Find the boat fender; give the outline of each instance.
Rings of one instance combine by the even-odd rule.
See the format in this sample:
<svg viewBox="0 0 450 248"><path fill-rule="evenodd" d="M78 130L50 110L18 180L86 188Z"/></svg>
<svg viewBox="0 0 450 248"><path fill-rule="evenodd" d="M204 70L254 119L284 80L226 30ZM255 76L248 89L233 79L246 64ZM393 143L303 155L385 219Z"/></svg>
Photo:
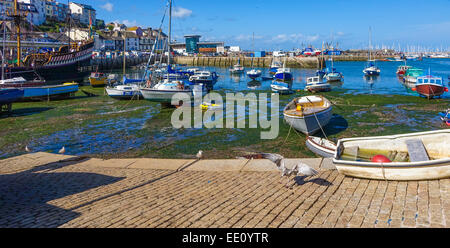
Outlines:
<svg viewBox="0 0 450 248"><path fill-rule="evenodd" d="M390 159L383 155L377 155L372 158L372 162L377 163L391 163L392 161Z"/></svg>
<svg viewBox="0 0 450 248"><path fill-rule="evenodd" d="M297 105L296 108L297 111L300 112L302 111L302 106L301 105Z"/></svg>
<svg viewBox="0 0 450 248"><path fill-rule="evenodd" d="M412 91L417 91L417 89L416 88L412 88Z"/></svg>
<svg viewBox="0 0 450 248"><path fill-rule="evenodd" d="M446 86L444 89L445 92L449 92L449 90Z"/></svg>

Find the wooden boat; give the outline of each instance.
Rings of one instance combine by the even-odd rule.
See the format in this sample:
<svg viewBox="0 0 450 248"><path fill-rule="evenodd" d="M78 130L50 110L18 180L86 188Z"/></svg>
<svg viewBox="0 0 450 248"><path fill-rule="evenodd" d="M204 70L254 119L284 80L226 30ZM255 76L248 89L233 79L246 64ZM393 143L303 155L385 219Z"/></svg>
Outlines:
<svg viewBox="0 0 450 248"><path fill-rule="evenodd" d="M390 136L358 138L343 139L338 141L337 150L333 162L340 173L347 176L370 179L385 180L396 180L400 181L409 180L429 180L446 178L450 177L450 129L443 130ZM386 159L377 159L381 156Z"/></svg>
<svg viewBox="0 0 450 248"><path fill-rule="evenodd" d="M90 83L92 87L103 87L107 85L107 78L105 74L104 73L96 72L92 72L89 78Z"/></svg>
<svg viewBox="0 0 450 248"><path fill-rule="evenodd" d="M448 92L448 88L445 87L443 82L443 78L430 75L426 75L428 76L417 77L417 82L415 87L411 90L416 91L422 96L424 96L430 99L441 96L444 92Z"/></svg>
<svg viewBox="0 0 450 248"><path fill-rule="evenodd" d="M321 96L305 96L307 97L296 98L289 103L285 108L283 112L285 121L290 125L297 130L306 134L307 135L311 135L319 131L328 124L331 119L332 115L332 107L331 102L327 99Z"/></svg>
<svg viewBox="0 0 450 248"><path fill-rule="evenodd" d="M316 77L311 77L307 78L307 84L305 88L306 91L313 92L324 92L331 91L331 85L327 82L320 78L320 76L314 76Z"/></svg>
<svg viewBox="0 0 450 248"><path fill-rule="evenodd" d="M336 150L336 144L326 139L318 137L310 136L308 136L306 140L306 145L311 151L320 156L326 158L330 158L334 157Z"/></svg>

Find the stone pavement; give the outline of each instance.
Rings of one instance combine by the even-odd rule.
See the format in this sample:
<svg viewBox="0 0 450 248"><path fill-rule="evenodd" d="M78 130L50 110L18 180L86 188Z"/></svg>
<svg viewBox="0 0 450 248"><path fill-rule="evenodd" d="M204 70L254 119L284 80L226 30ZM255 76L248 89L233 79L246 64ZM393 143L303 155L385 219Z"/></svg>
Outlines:
<svg viewBox="0 0 450 248"><path fill-rule="evenodd" d="M177 160L143 159L103 160L41 153L34 153L0 161L0 227L95 227L125 228L146 227L221 227L250 228L254 227L287 228L320 227L447 227L450 222L450 197L449 193L450 179L413 182L392 182L357 179L343 176L336 171L329 160L311 159L301 159L306 163L320 170L319 175L313 178L297 177L292 181L293 191L280 184L280 174L273 163L266 160ZM300 159L291 159L287 164L293 164Z"/></svg>

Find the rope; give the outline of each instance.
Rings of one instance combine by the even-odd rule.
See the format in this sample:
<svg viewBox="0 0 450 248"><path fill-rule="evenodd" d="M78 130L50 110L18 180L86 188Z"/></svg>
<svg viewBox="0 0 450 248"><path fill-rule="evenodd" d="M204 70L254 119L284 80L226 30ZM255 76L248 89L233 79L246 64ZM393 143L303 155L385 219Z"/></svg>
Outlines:
<svg viewBox="0 0 450 248"><path fill-rule="evenodd" d="M314 112L314 115L317 122L321 130L324 135L324 136L328 141L328 138L322 127L316 114L316 112ZM306 98L311 104L313 104L307 96ZM324 97L322 96L321 96L322 98Z"/></svg>

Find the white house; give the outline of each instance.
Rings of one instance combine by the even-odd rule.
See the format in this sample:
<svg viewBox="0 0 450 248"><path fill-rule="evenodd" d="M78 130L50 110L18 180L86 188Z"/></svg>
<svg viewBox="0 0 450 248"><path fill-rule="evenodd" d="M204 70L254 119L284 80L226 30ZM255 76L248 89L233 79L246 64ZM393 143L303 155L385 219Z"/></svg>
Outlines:
<svg viewBox="0 0 450 248"><path fill-rule="evenodd" d="M72 16L72 18L80 22L81 24L88 25L89 25L91 20L93 26L94 24L95 26L96 18L96 10L94 9L89 5L82 4L71 2L70 1L69 6L70 12Z"/></svg>
<svg viewBox="0 0 450 248"><path fill-rule="evenodd" d="M18 0L18 2L21 6L21 9L24 10L28 11L27 20L35 25L40 25L44 23L46 19L45 12L45 0Z"/></svg>

